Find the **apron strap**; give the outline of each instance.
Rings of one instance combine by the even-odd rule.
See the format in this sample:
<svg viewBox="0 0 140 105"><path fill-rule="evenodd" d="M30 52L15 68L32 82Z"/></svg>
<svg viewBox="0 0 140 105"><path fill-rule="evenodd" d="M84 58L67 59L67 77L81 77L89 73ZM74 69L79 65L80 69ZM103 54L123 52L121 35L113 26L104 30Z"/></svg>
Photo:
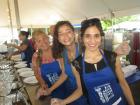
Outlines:
<svg viewBox="0 0 140 105"><path fill-rule="evenodd" d="M68 55L66 47L63 52L64 56L64 63L68 62ZM76 43L75 54L75 58L79 56L79 48L80 48L78 43L77 45Z"/></svg>
<svg viewBox="0 0 140 105"><path fill-rule="evenodd" d="M60 59L58 60L57 60L59 64L59 66L62 72L64 72L65 69L64 64L64 59Z"/></svg>
<svg viewBox="0 0 140 105"><path fill-rule="evenodd" d="M100 48L99 50L102 55L105 62L106 66L109 66L109 64L102 50Z"/></svg>
<svg viewBox="0 0 140 105"><path fill-rule="evenodd" d="M80 46L78 42L76 45L76 53L75 58L79 56L80 52Z"/></svg>
<svg viewBox="0 0 140 105"><path fill-rule="evenodd" d="M85 74L85 61L84 63L85 57L85 53L82 53L82 62L83 70L83 74Z"/></svg>
<svg viewBox="0 0 140 105"><path fill-rule="evenodd" d="M83 69L83 73L85 73L85 61L84 63L85 57L85 53L82 53L82 63ZM102 50L100 49L99 48L100 53L101 53L107 67L108 66L109 66L108 62Z"/></svg>
<svg viewBox="0 0 140 105"><path fill-rule="evenodd" d="M66 66L68 62L68 55L66 47L63 52L64 65L65 70L66 68ZM79 53L79 50L78 48L79 44L78 47L76 43L76 45L76 51L75 58L78 57ZM70 66L71 68L71 65Z"/></svg>

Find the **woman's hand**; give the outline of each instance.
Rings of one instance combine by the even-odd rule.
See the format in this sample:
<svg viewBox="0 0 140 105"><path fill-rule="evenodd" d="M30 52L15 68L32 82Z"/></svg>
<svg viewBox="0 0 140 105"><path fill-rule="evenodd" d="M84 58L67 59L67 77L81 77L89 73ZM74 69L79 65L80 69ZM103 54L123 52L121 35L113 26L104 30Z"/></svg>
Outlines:
<svg viewBox="0 0 140 105"><path fill-rule="evenodd" d="M66 105L62 99L54 98L52 98L51 101L51 105Z"/></svg>
<svg viewBox="0 0 140 105"><path fill-rule="evenodd" d="M116 48L115 51L116 52L118 56L124 55L128 55L131 49L128 43L129 42L124 42Z"/></svg>
<svg viewBox="0 0 140 105"><path fill-rule="evenodd" d="M39 90L37 92L37 99L41 98L40 97L40 96L44 96L44 94L45 90L41 88L39 88Z"/></svg>
<svg viewBox="0 0 140 105"><path fill-rule="evenodd" d="M42 82L41 87L43 90L47 90L48 86L44 83L43 84Z"/></svg>
<svg viewBox="0 0 140 105"><path fill-rule="evenodd" d="M47 89L40 88L37 93L37 98L39 98L41 96L47 96L51 94L51 90L49 88L45 88Z"/></svg>
<svg viewBox="0 0 140 105"><path fill-rule="evenodd" d="M52 92L50 88L47 88L45 94L46 96L47 94L47 96L51 94Z"/></svg>

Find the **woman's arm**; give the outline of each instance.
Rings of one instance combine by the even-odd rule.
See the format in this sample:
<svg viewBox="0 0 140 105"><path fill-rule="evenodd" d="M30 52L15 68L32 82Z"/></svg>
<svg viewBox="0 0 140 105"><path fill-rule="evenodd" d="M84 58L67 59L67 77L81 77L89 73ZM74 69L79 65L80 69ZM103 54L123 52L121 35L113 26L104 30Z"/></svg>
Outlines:
<svg viewBox="0 0 140 105"><path fill-rule="evenodd" d="M48 93L50 93L56 89L57 88L67 79L67 75L65 74L65 69L64 69L64 61L63 61L63 58L60 59L58 59L59 64L62 71L61 75L60 76L59 79L49 88L49 92ZM47 93L46 94L47 94Z"/></svg>
<svg viewBox="0 0 140 105"><path fill-rule="evenodd" d="M83 92L82 91L81 82L79 73L76 71L74 67L72 67L73 71L73 73L76 79L77 87L75 91L67 98L63 100L59 99L55 99L55 98L51 100L52 105L65 105L70 103L76 100L81 96L82 96Z"/></svg>
<svg viewBox="0 0 140 105"><path fill-rule="evenodd" d="M23 51L25 51L27 49L28 45L26 44L24 44L19 46L15 45L13 45L11 46L17 49L22 52Z"/></svg>
<svg viewBox="0 0 140 105"><path fill-rule="evenodd" d="M36 60L37 58L37 54L35 52L32 58L32 69L34 70L35 76L39 83L42 88L45 89L47 88L47 84L45 82L42 78L40 73L40 69L39 65L38 65Z"/></svg>
<svg viewBox="0 0 140 105"><path fill-rule="evenodd" d="M15 44L5 44L9 47L13 47L17 49L21 52L26 50L28 46L28 44L23 44L19 46Z"/></svg>
<svg viewBox="0 0 140 105"><path fill-rule="evenodd" d="M21 52L26 50L28 46L29 45L24 44L20 46L13 44L6 44L7 46L16 48L17 49L19 50L12 53L13 54L8 55L8 58L10 58L14 55L17 55L21 53Z"/></svg>
<svg viewBox="0 0 140 105"><path fill-rule="evenodd" d="M131 91L125 79L124 74L121 68L120 57L116 57L116 65L115 63L116 72L120 85L127 100L129 104L130 105L135 105L134 102Z"/></svg>

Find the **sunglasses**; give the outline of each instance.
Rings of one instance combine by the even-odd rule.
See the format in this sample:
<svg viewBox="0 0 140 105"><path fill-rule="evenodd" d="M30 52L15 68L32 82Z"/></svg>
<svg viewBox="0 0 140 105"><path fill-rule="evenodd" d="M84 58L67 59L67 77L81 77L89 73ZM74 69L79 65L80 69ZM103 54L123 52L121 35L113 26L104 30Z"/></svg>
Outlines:
<svg viewBox="0 0 140 105"><path fill-rule="evenodd" d="M99 21L101 20L97 18L93 18L91 19L87 19L81 22L81 26L85 25L86 24L100 23L102 23Z"/></svg>

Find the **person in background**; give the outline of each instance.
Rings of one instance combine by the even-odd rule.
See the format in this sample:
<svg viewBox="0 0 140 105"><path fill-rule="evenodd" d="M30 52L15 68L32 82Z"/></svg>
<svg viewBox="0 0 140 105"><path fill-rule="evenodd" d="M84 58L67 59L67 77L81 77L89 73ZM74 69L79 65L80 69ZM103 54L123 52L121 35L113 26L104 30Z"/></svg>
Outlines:
<svg viewBox="0 0 140 105"><path fill-rule="evenodd" d="M37 94L38 98L41 96L45 96L46 94L45 95L46 90L48 93L48 88L52 88L51 87L59 78L61 74L62 76L64 72L63 61L62 59L54 59L52 55L52 49L49 43L49 39L47 35L42 31L39 30L35 32L34 33L35 42L37 49L32 58L32 66L36 77L39 82L41 88L39 89ZM65 83L64 83L56 89L51 93L49 95L52 97L56 97L64 99L65 97Z"/></svg>
<svg viewBox="0 0 140 105"><path fill-rule="evenodd" d="M13 47L19 50L9 55L9 58L14 55L18 54L22 54L21 55L23 61L27 61L27 66L30 67L30 65L33 53L34 53L33 49L28 39L29 33L29 32L24 31L20 31L19 35L19 39L21 42L20 46L19 46L15 44L5 44L9 47Z"/></svg>
<svg viewBox="0 0 140 105"><path fill-rule="evenodd" d="M35 40L34 37L34 33L32 33L32 36L29 40L32 47L35 52L36 50Z"/></svg>
<svg viewBox="0 0 140 105"><path fill-rule="evenodd" d="M55 27L55 25L51 25L49 29L49 34L48 34L50 45L53 45L53 39Z"/></svg>
<svg viewBox="0 0 140 105"><path fill-rule="evenodd" d="M96 18L85 20L81 23L81 36L83 44L83 53L73 61L73 64L77 71L79 72L83 90L83 92L88 99L89 103L89 105L125 105L129 104L130 105L134 105L134 101L129 87L124 77L124 75L121 68L120 57L115 54L115 53L107 51L101 49L101 40L102 42L101 36L104 36L104 32L103 32L100 20ZM54 102L56 103L60 102L58 101L59 102Z"/></svg>

